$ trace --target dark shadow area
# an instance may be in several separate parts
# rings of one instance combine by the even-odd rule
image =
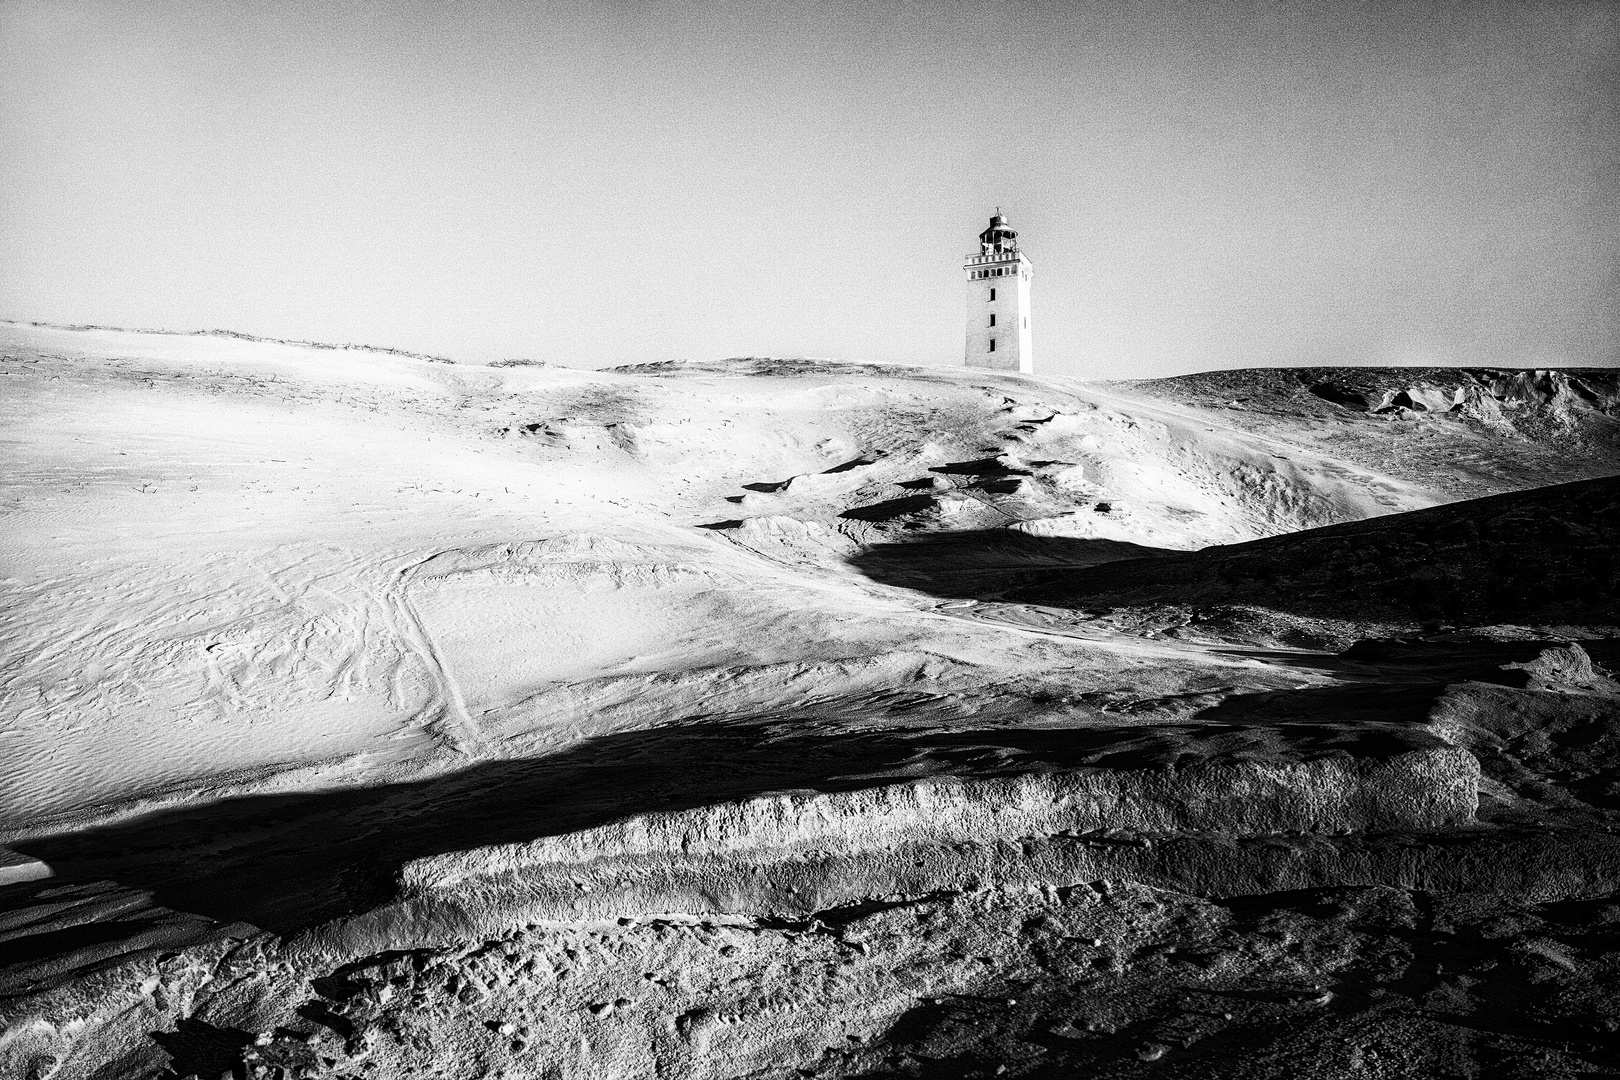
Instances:
[[[1380,757],[1436,741],[1407,722],[1371,722],[1353,726],[1315,722],[1303,711],[1262,724],[1215,722],[1145,727],[1125,723],[1054,729],[991,729],[963,732],[825,730],[825,722],[789,716],[733,721],[702,719],[687,724],[597,737],[549,758],[481,763],[457,774],[413,782],[310,794],[254,796],[162,812],[85,831],[17,843],[16,848],[48,862],[60,876],[49,884],[108,879],[152,893],[155,904],[228,922],[242,920],[282,933],[379,905],[393,897],[397,872],[408,859],[590,828],[637,813],[686,809],[782,790],[847,791],[926,774],[994,776],[1042,769],[1092,767],[1126,770],[1186,767],[1213,759],[1296,760],[1331,755]]]
[[[1540,639],[1484,640],[1468,637],[1426,636],[1358,640],[1338,653],[1252,648],[1223,648],[1213,650],[1216,654],[1258,658],[1270,663],[1329,671],[1341,677],[1394,677],[1406,680],[1428,677],[1451,680],[1474,679],[1515,686],[1525,686],[1529,676],[1500,671],[1501,665],[1531,661],[1553,643]],[[1608,640],[1601,639],[1584,643],[1606,654],[1612,650]]]
[[[1308,385],[1309,392],[1325,400],[1356,411],[1366,412],[1372,407],[1365,393],[1343,387],[1331,382],[1318,382]]]
[[[228,930],[202,915],[170,910],[154,905],[147,892],[108,881],[67,881],[57,878],[0,885],[0,999],[29,988],[111,966],[138,952],[154,956]]]
[[[196,1019],[181,1018],[174,1032],[151,1032],[150,1037],[167,1051],[173,1060],[169,1072],[164,1075],[181,1078],[194,1076],[212,1078],[228,1076],[239,1078],[247,1075],[243,1060],[243,1050],[253,1044],[254,1034],[234,1028],[220,1028]]]
[[[1506,623],[1610,625],[1620,621],[1620,478],[1611,477],[1483,498],[1194,552],[1151,552],[1105,541],[1036,537],[996,530],[945,534],[875,545],[851,557],[852,564],[875,580],[954,598],[1001,599],[1046,605],[1084,608],[1242,605],[1306,617],[1483,625]]]
[[[0,952],[7,966],[28,964],[69,953],[125,940],[146,926],[119,920],[88,923],[9,939],[0,944]]]
[[[1399,675],[1407,678],[1429,676],[1450,680],[1469,679],[1518,688],[1528,686],[1530,678],[1528,671],[1508,669],[1505,665],[1524,664],[1534,659],[1552,643],[1535,640],[1505,641],[1383,639],[1358,641],[1335,658],[1347,672],[1356,669],[1381,675]],[[1578,642],[1596,665],[1611,672],[1620,669],[1620,638],[1583,639]]]
[[[1160,558],[1173,552],[1112,540],[1034,536],[1007,528],[922,534],[914,539],[872,545],[853,555],[849,561],[865,575],[878,582],[957,599],[992,599],[1011,589],[1059,583],[1076,570],[1127,560]],[[874,512],[890,503],[858,509]],[[843,517],[856,516],[857,511],[847,511]],[[926,501],[927,496],[909,497]]]
[[[930,472],[948,475],[959,475],[979,477],[992,477],[1025,476],[1033,475],[1031,470],[1009,466],[995,456],[967,461],[950,463],[944,465],[930,468]]]
[[[935,498],[929,495],[913,495],[900,497],[846,510],[839,515],[843,519],[876,522],[887,521],[902,516],[927,512],[937,505]]]
[[[1522,667],[1559,643],[1542,640],[1482,641],[1384,639],[1359,641],[1339,654],[1307,654],[1238,650],[1221,651],[1326,671],[1342,681],[1341,685],[1231,695],[1199,713],[1200,721],[1261,725],[1312,714],[1331,719],[1335,724],[1420,723],[1426,720],[1435,702],[1450,686],[1467,681],[1521,689],[1530,684],[1530,673]],[[1620,640],[1580,641],[1596,662],[1620,660]]]
[[[326,1001],[311,1001],[298,1008],[297,1014],[308,1021],[326,1027],[342,1039],[352,1038],[356,1032],[354,1023],[346,1017],[334,1011]],[[334,985],[330,979],[318,980],[330,988]]]

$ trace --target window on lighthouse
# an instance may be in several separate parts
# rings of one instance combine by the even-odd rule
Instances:
[[[996,325],[996,315],[992,312],[989,317],[989,325],[993,327]]]
[[[989,347],[987,351],[994,352],[996,344],[995,339],[991,338],[989,341]]]
[[[996,289],[992,287],[989,291],[989,300],[993,302],[996,298]]]

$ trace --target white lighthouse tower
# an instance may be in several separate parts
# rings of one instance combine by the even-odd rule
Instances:
[[[1030,292],[1032,265],[1018,248],[1016,232],[1010,229],[998,206],[988,228],[979,235],[980,251],[966,256],[967,288],[967,309],[965,360],[966,366],[1033,373],[1030,321]]]

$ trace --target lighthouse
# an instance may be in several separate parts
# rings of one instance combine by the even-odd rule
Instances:
[[[1030,321],[1031,263],[1018,248],[1017,233],[1010,228],[998,207],[987,229],[979,235],[980,250],[966,256],[967,300],[965,363],[970,367],[1033,373]]]

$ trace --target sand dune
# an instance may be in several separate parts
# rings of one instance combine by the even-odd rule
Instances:
[[[1426,889],[1482,895],[1474,910],[1548,928],[1565,904],[1615,891],[1615,613],[1616,381],[1606,372],[1299,370],[1110,384],[879,364],[756,358],[585,371],[248,339],[1,324],[5,616],[0,622],[0,927],[4,961],[0,1062],[20,1076],[398,1075],[408,1065],[458,1075],[912,1075],[894,1061],[933,1061],[954,1076],[1041,1032],[1047,1064],[1126,1076],[1142,1046],[1259,1038],[1267,1024],[1317,1024],[1314,999],[1214,1010],[1205,1034],[1169,1035],[1167,951],[1226,957],[1175,975],[1235,1002],[1278,982],[1285,960],[1240,899],[1283,890],[1333,890],[1347,915],[1330,933],[1277,900],[1266,918],[1322,950],[1341,931],[1362,943],[1287,970],[1370,980],[1381,927]],[[1551,958],[1567,1001],[1596,1002],[1602,962]],[[1108,981],[1141,1005],[1129,1023],[1093,1002],[1090,1030],[1071,1006]],[[984,999],[992,1025],[970,1039],[940,1010],[963,994]]]
[[[400,356],[223,338],[11,327],[6,337],[13,467],[7,479],[10,707],[5,828],[14,834],[154,800],[392,777],[492,754],[514,739],[525,753],[589,733],[590,681],[736,668],[809,660],[874,658],[925,634],[938,652],[1005,651],[992,637],[916,623],[917,600],[873,590],[837,557],[889,530],[1016,526],[1039,533],[1186,549],[1434,502],[1421,487],[1253,441],[1162,407],[1075,387],[883,366],[746,361],[605,374],[542,368],[469,368]],[[479,552],[545,550],[609,545],[575,560],[502,556],[504,567],[447,569]],[[767,691],[739,703],[755,708],[785,696]],[[901,485],[938,482],[925,496]],[[546,698],[566,695],[561,718]]]

